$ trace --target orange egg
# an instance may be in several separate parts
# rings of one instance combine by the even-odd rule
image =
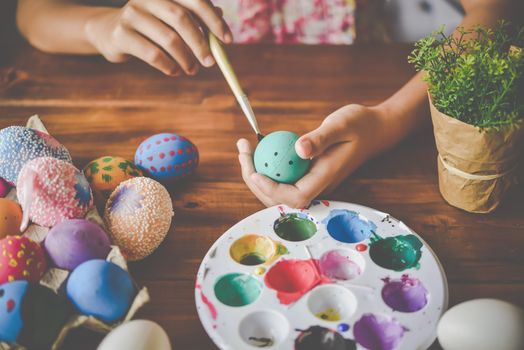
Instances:
[[[9,199],[4,198],[0,198],[0,239],[6,236],[11,235],[17,235],[21,234],[20,229],[22,218],[22,210],[19,204]]]

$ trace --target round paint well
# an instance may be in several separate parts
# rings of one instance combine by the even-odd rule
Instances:
[[[371,221],[356,212],[348,210],[335,209],[331,211],[330,215],[323,220],[323,222],[326,226],[327,230],[331,237],[338,241],[345,243],[357,243],[370,238],[374,231],[376,231],[376,225]]]
[[[315,288],[309,295],[307,302],[309,311],[318,318],[325,321],[338,322],[349,318],[356,312],[358,301],[353,293],[347,289],[340,286],[332,285],[324,285]]]
[[[287,336],[289,332],[290,328],[288,321],[283,315],[277,312],[264,310],[265,311],[258,311],[245,316],[240,323],[239,328],[239,333],[242,340],[247,344],[254,347],[269,348],[280,345]]]
[[[334,249],[336,250],[331,250],[324,253],[319,260],[319,267],[322,274],[332,279],[342,281],[351,280],[360,276],[364,272],[365,266],[365,260],[358,252],[348,249]]]
[[[376,349],[391,350],[396,349],[402,340],[407,329],[394,319],[388,315],[366,313],[362,315],[360,319],[356,321],[353,327],[354,340],[364,348],[369,349]]]
[[[236,307],[248,305],[257,300],[261,293],[262,289],[262,283],[250,275],[238,273],[230,273],[219,278],[214,287],[215,295],[219,301],[226,305]]]
[[[317,227],[312,218],[302,213],[289,213],[280,216],[275,222],[273,227],[276,234],[281,238],[288,241],[298,242],[299,241],[304,241],[314,236],[317,231]]]
[[[418,311],[424,308],[428,303],[429,294],[422,282],[418,279],[405,274],[399,279],[384,278],[384,287],[382,288],[381,295],[385,303],[395,311],[397,311],[409,313]]]
[[[418,268],[422,253],[421,248],[422,250],[423,245],[419,238],[413,235],[409,234],[383,238],[374,238],[370,246],[369,255],[374,263],[386,269],[397,271],[402,271],[411,268]]]
[[[254,235],[245,235],[236,240],[230,247],[230,254],[233,260],[243,265],[252,266],[259,265],[267,262],[275,256],[277,248],[275,242],[265,236],[261,236],[252,234]]]

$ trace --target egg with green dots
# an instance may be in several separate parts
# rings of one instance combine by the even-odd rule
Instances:
[[[264,137],[259,143],[254,154],[254,163],[256,171],[280,183],[294,183],[300,179],[307,171],[310,165],[310,160],[306,160],[299,157],[295,150],[295,144],[299,136],[292,132],[286,131],[276,131]]]

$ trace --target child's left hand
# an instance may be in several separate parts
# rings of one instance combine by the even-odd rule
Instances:
[[[320,127],[300,137],[295,146],[298,155],[304,159],[312,158],[312,164],[308,173],[295,184],[282,184],[275,182],[263,175],[256,173],[253,162],[253,150],[249,142],[245,139],[240,139],[237,144],[243,179],[251,190],[264,205],[269,206],[281,204],[294,208],[306,208],[312,200],[320,194],[331,191],[337,187],[346,177],[368,159],[388,146],[387,129],[385,122],[385,111],[379,107],[367,107],[359,105],[348,105],[334,112],[326,118]]]

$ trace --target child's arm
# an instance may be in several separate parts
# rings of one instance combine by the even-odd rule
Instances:
[[[305,208],[318,194],[331,191],[364,162],[377,154],[390,148],[412,133],[429,124],[427,109],[427,88],[419,73],[392,96],[377,106],[369,107],[358,105],[349,105],[341,108],[327,117],[319,128],[301,137],[296,143],[296,151],[302,158],[313,158],[312,166],[309,172],[294,185],[279,184],[262,175],[256,173],[253,164],[252,155],[253,151],[248,141],[244,139],[239,140],[238,147],[243,179],[254,194],[267,206],[283,203],[293,208]],[[477,24],[492,26],[501,18],[509,19],[514,22],[519,20],[519,0],[462,0],[466,13],[460,26],[470,28]]]
[[[205,37],[200,30],[199,21],[203,22],[216,36],[227,43],[232,41],[231,33],[222,17],[221,11],[206,0],[131,0],[123,8],[85,6],[73,0],[19,0],[17,18],[19,29],[32,45],[43,51],[53,53],[84,54],[101,54],[111,62],[123,62],[131,56],[135,56],[168,75],[178,75],[182,70],[187,74],[195,74],[198,70],[199,63],[207,67],[213,65],[214,61]]]

